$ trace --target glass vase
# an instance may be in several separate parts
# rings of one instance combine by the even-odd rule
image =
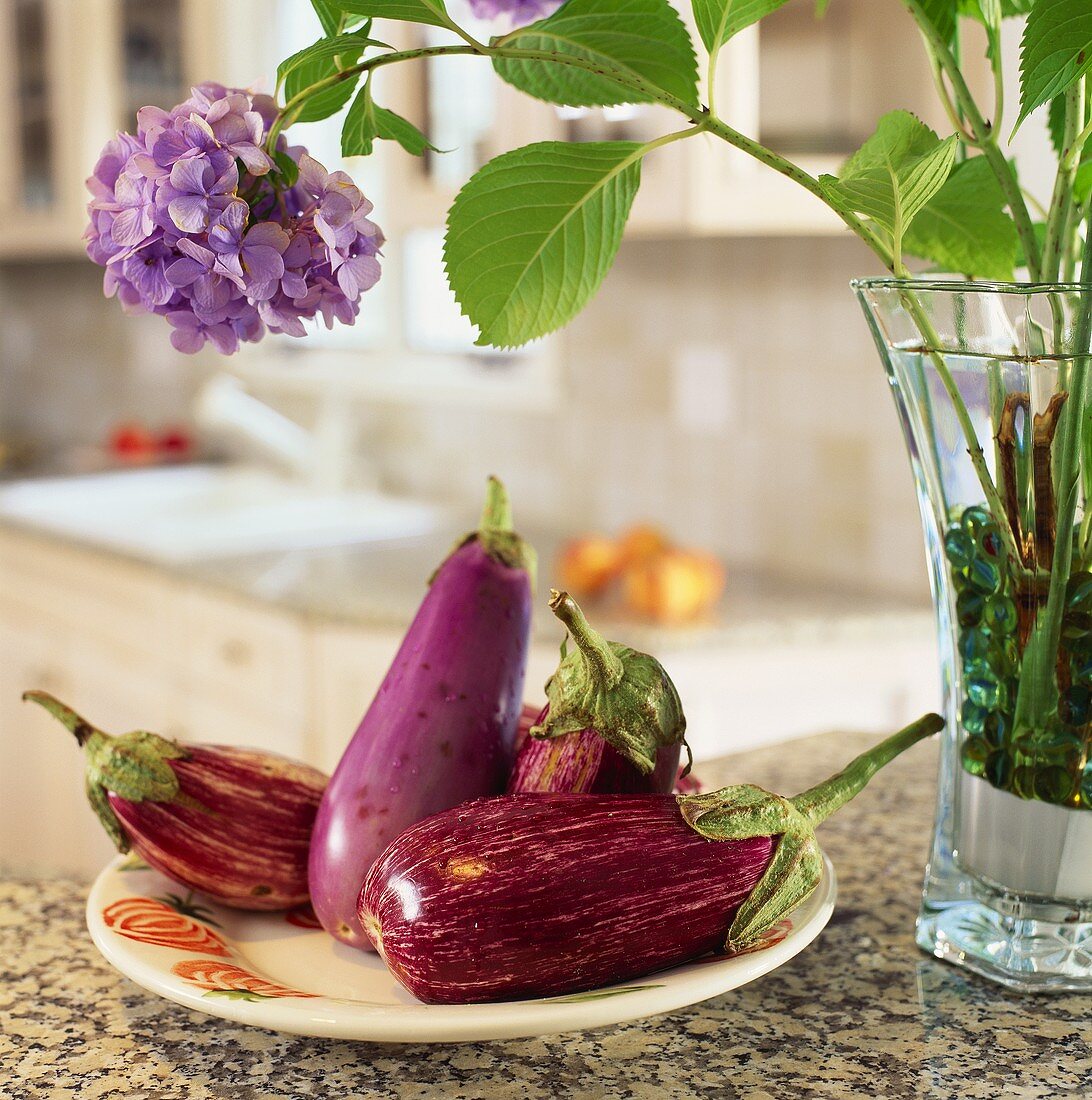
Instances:
[[[1092,326],[1092,294],[1079,287],[883,279],[854,283],[879,349],[901,419],[918,493],[935,608],[946,718],[935,830],[917,926],[918,945],[938,957],[1023,991],[1092,990],[1092,507],[1092,369],[1088,356]]]

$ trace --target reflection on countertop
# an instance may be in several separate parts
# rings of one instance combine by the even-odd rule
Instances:
[[[816,943],[775,972],[750,985],[666,1016],[584,1033],[490,1043],[381,1046],[286,1036],[207,1018],[156,998],[115,973],[93,948],[83,925],[84,883],[0,883],[0,1068],[0,1091],[14,1095],[185,1096],[200,1100],[229,1095],[548,1098],[555,1097],[770,1097],[994,1100],[998,1097],[1085,1096],[1092,1080],[1092,1017],[1082,996],[1028,997],[995,987],[918,952],[912,928],[931,830],[937,749],[926,743],[887,767],[858,798],[825,823],[818,834],[840,877],[835,915]],[[791,746],[777,745],[702,764],[701,777],[710,787],[744,779],[790,795],[825,777],[876,739],[876,734],[824,734]]]

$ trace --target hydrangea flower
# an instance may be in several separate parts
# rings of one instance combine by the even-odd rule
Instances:
[[[482,19],[498,19],[505,17],[509,25],[513,27],[523,26],[551,15],[561,6],[564,0],[469,0],[470,7],[475,17]]]
[[[282,134],[274,161],[263,144],[278,111],[272,98],[209,83],[194,88],[190,98],[170,111],[148,106],[138,112],[136,134],[122,133],[105,146],[89,180],[89,224],[85,234],[89,258],[105,269],[104,294],[117,298],[126,312],[150,312],[163,316],[171,327],[171,343],[181,352],[196,353],[208,342],[224,355],[234,353],[242,342],[259,341],[267,331],[304,336],[305,322],[320,317],[327,327],[355,322],[361,294],[379,281],[382,232],[368,216],[373,206],[344,172],[329,173],[301,147],[290,147]],[[291,184],[283,169],[286,159],[296,166]]]

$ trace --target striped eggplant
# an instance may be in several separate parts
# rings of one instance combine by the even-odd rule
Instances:
[[[526,794],[479,800],[425,820],[402,834],[377,861],[362,886],[358,919],[396,977],[414,996],[428,1003],[470,1003],[542,997],[581,992],[679,965],[716,949],[739,953],[761,946],[763,935],[812,892],[821,879],[822,859],[814,834],[815,826],[856,794],[879,768],[910,745],[944,726],[938,715],[927,715],[854,760],[841,773],[790,800],[745,784],[695,796]]]
[[[312,905],[325,930],[342,942],[367,950],[373,949],[355,917],[360,885],[373,862],[401,831],[423,818],[472,799],[503,792],[512,763],[529,645],[533,551],[512,529],[509,501],[501,483],[491,478],[481,527],[465,539],[440,566],[379,690],[340,761],[320,806],[312,842],[309,870]]]
[[[606,639],[591,627],[576,602],[568,593],[552,590],[549,606],[566,627],[573,646],[564,646],[559,666],[546,685],[548,704],[521,745],[508,783],[508,793],[669,793],[675,784],[686,725],[681,702],[670,677],[655,658]]]
[[[74,734],[86,757],[86,792],[91,805],[119,852],[136,851],[149,865],[185,887],[201,892],[223,904],[247,910],[273,910],[294,907],[308,900],[307,861],[311,831],[327,778],[318,770],[276,754],[244,748],[179,743],[142,730],[114,737],[90,725],[70,708],[45,692],[29,691],[22,698],[40,704]]]

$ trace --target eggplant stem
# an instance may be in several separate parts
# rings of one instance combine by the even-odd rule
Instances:
[[[510,499],[502,482],[495,475],[488,478],[486,500],[480,522],[480,531],[496,531],[511,532],[513,528],[513,519]]]
[[[102,732],[88,722],[72,709],[47,692],[35,690],[23,692],[22,700],[34,702],[42,707],[75,736],[79,746],[83,747],[95,733],[105,736]]]
[[[913,744],[942,730],[945,724],[940,715],[930,712],[860,755],[835,775],[789,800],[796,809],[807,818],[814,828],[862,790],[877,771]]]
[[[577,647],[587,662],[590,674],[609,690],[618,685],[626,672],[622,660],[613,650],[605,638],[591,627],[577,603],[568,593],[551,589],[549,604],[550,609],[565,626]]]

